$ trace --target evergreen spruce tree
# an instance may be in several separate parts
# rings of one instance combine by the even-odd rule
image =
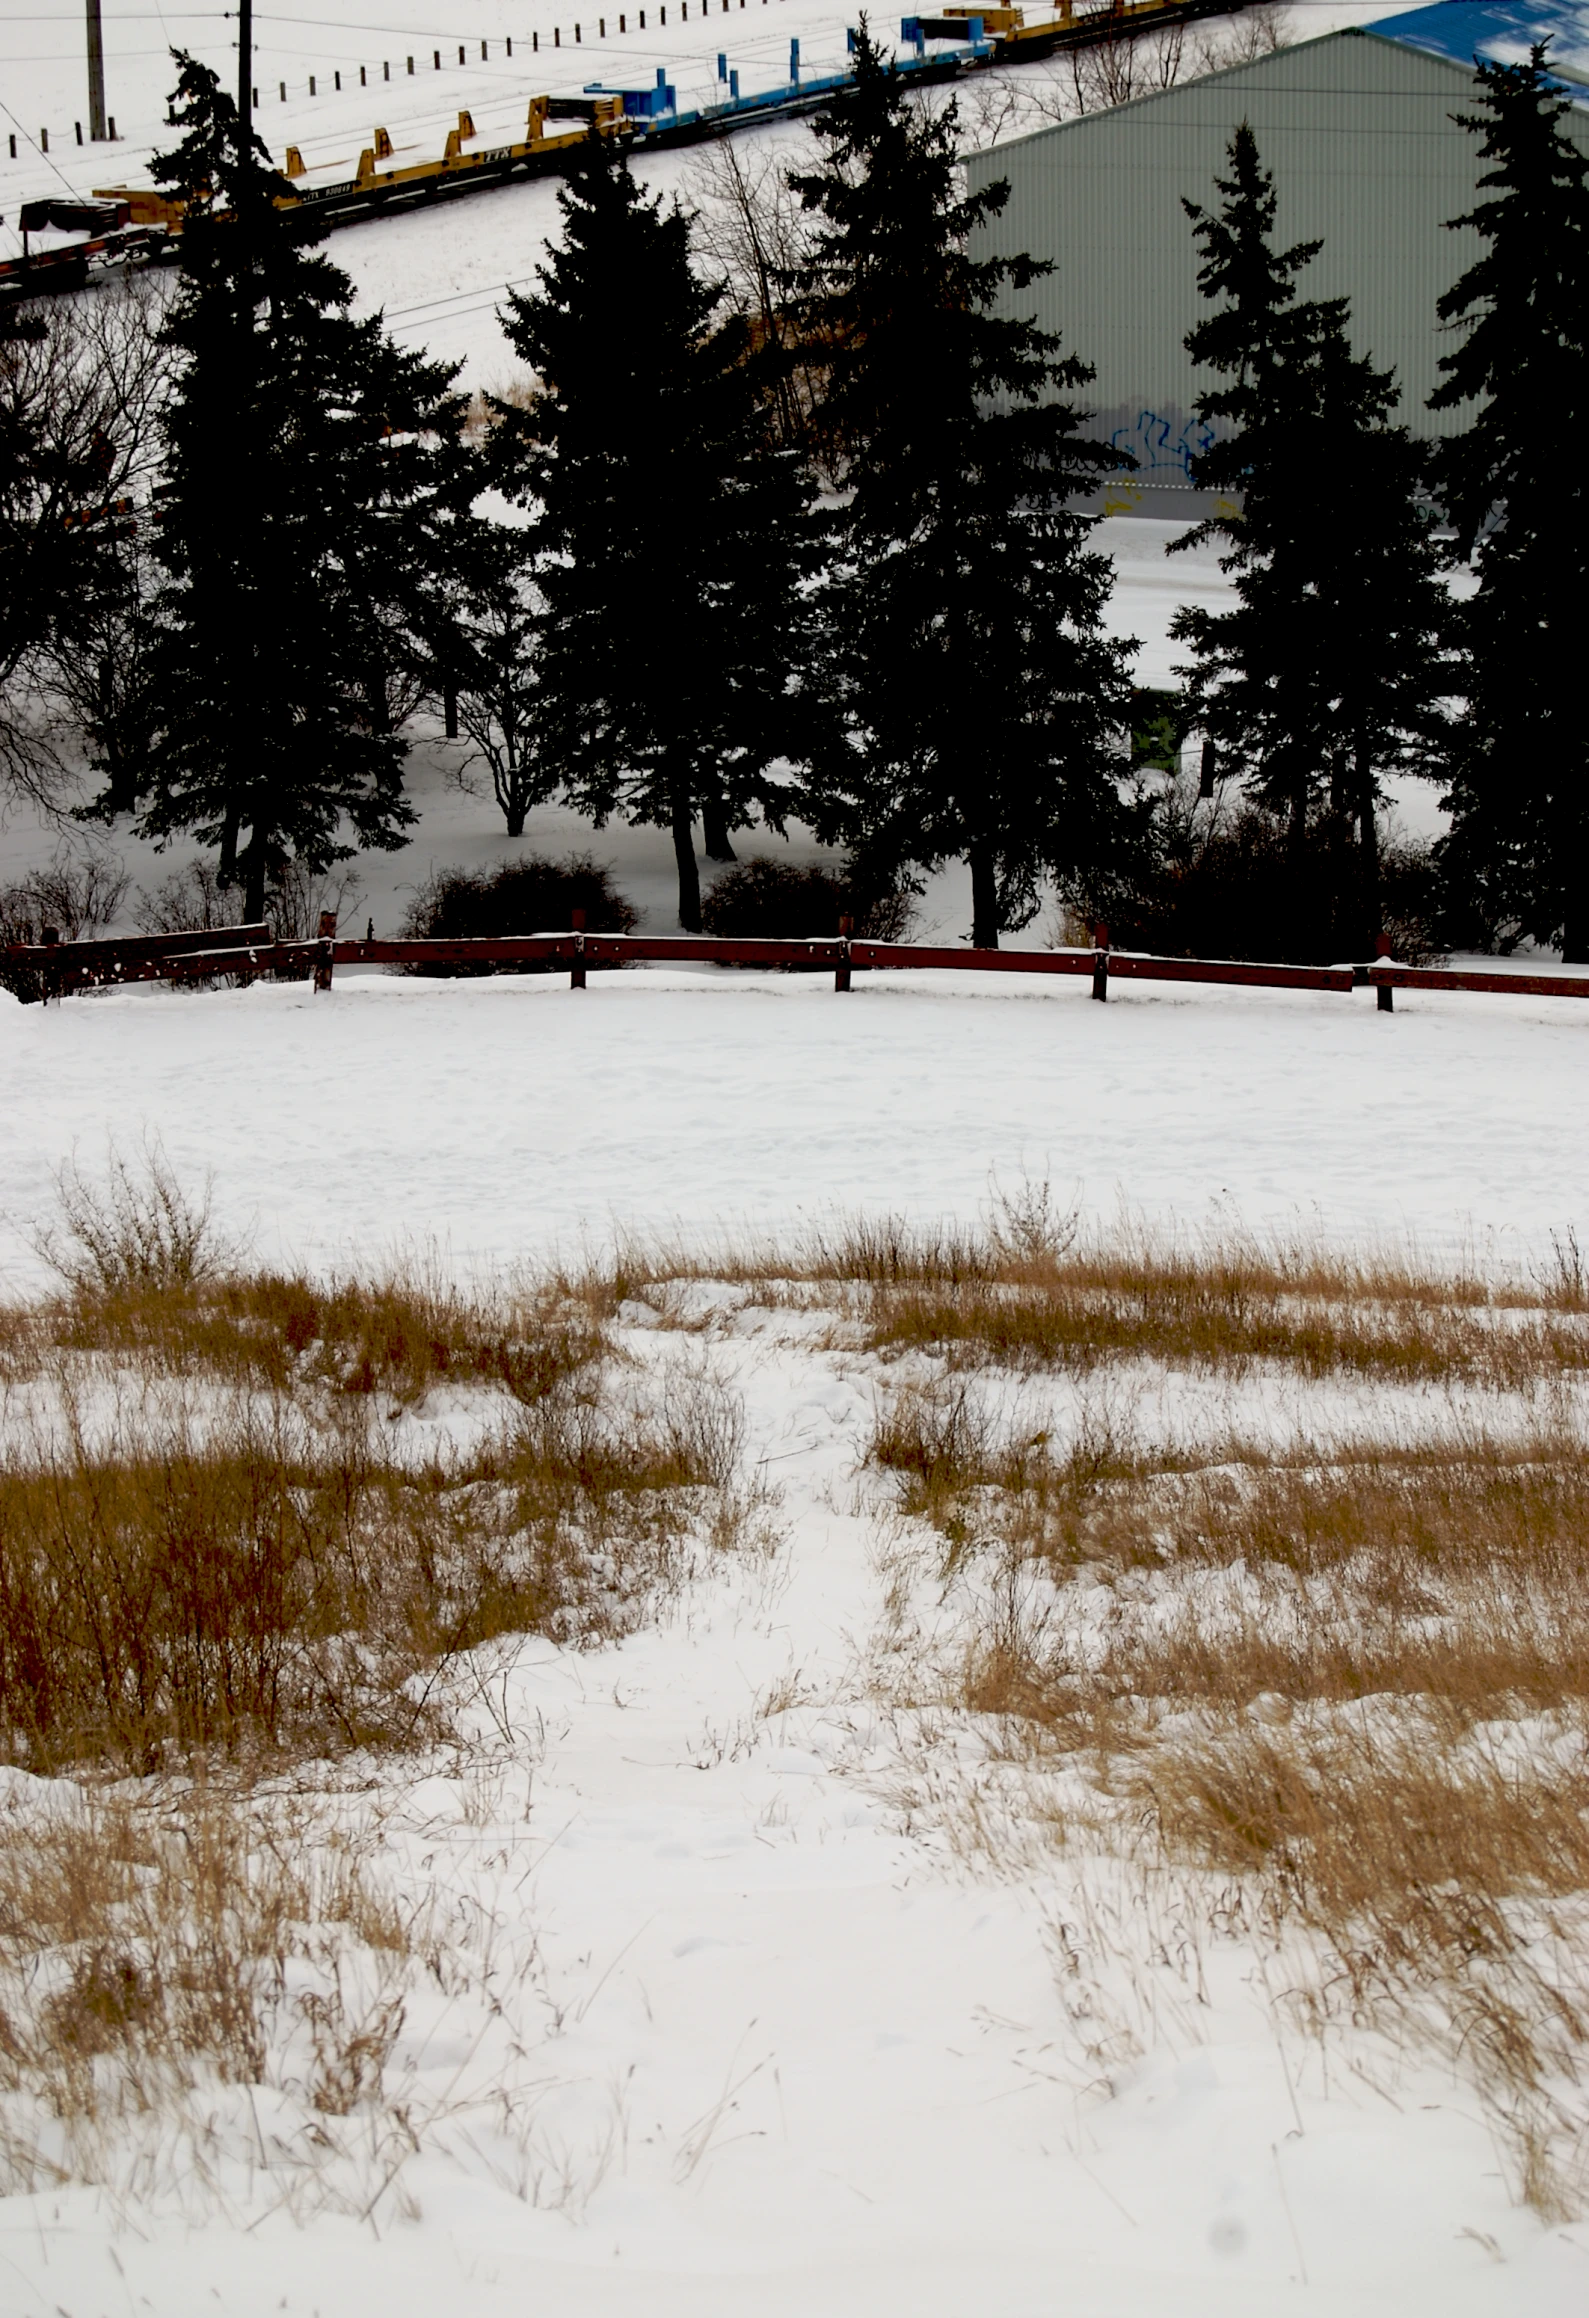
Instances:
[[[934,116],[915,103],[861,24],[851,82],[815,119],[822,165],[791,180],[818,224],[798,286],[805,339],[826,362],[826,393],[816,422],[846,497],[830,535],[820,695],[808,813],[823,834],[846,841],[880,870],[967,860],[973,885],[972,942],[987,948],[1035,915],[1043,873],[1096,865],[1112,850],[1122,825],[1116,736],[1128,713],[1130,647],[1100,633],[1112,576],[1106,558],[1086,548],[1091,522],[1069,503],[1095,486],[1117,455],[1081,440],[1073,394],[1092,374],[1034,322],[1000,311],[1005,292],[1022,292],[1047,269],[1029,258],[972,260],[966,238],[1006,202],[1003,184],[966,199],[957,189],[955,107]]]
[[[260,915],[270,882],[294,856],[318,870],[361,844],[395,848],[414,817],[400,790],[404,748],[384,707],[394,604],[431,557],[434,528],[454,518],[473,486],[456,461],[461,412],[448,370],[392,346],[378,320],[350,320],[351,284],[307,243],[303,222],[275,206],[280,183],[257,139],[243,139],[236,109],[208,68],[182,56],[173,112],[185,135],[156,173],[185,204],[180,283],[165,328],[178,365],[157,502],[157,554],[163,567],[157,676],[164,717],[139,826],[157,839],[190,829],[220,848],[222,881],[241,880],[247,914]]]
[[[1589,159],[1563,129],[1570,105],[1551,83],[1546,47],[1536,46],[1527,64],[1478,66],[1479,111],[1455,117],[1481,141],[1480,202],[1450,224],[1477,232],[1486,248],[1439,303],[1441,320],[1462,333],[1430,404],[1440,410],[1478,404],[1468,429],[1443,449],[1441,490],[1464,552],[1475,557],[1479,587],[1462,612],[1466,709],[1459,731],[1449,805],[1455,824],[1445,852],[1453,883],[1475,895],[1481,933],[1520,933],[1561,946],[1570,961],[1589,961],[1589,788],[1576,660],[1589,618],[1589,488],[1578,449],[1589,421]]]
[[[1321,244],[1274,247],[1275,190],[1245,123],[1232,138],[1217,211],[1185,202],[1201,252],[1198,287],[1215,309],[1187,335],[1187,351],[1221,380],[1196,398],[1198,415],[1221,432],[1193,465],[1193,482],[1223,507],[1171,544],[1174,551],[1217,538],[1226,544],[1220,567],[1236,579],[1234,608],[1183,607],[1170,629],[1196,656],[1185,668],[1185,719],[1212,740],[1222,776],[1240,775],[1251,794],[1287,823],[1298,947],[1371,949],[1381,926],[1377,811],[1387,771],[1434,771],[1445,734],[1439,704],[1450,687],[1450,606],[1428,498],[1427,455],[1393,419],[1395,378],[1351,351],[1347,299],[1301,300],[1296,284]],[[1321,827],[1336,838],[1356,827],[1355,855],[1313,845]]]
[[[798,459],[773,447],[766,405],[756,386],[748,326],[692,268],[688,216],[642,194],[620,149],[593,136],[559,195],[563,229],[532,293],[513,295],[502,319],[511,344],[542,382],[527,412],[498,406],[504,485],[532,508],[529,539],[541,603],[535,676],[539,764],[599,826],[614,813],[672,831],[682,926],[700,927],[700,891],[693,823],[703,811],[739,823],[758,813],[779,827],[786,797],[771,768],[789,744],[791,667],[798,661],[804,485]]]

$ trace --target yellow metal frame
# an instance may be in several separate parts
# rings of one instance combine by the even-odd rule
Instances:
[[[468,154],[462,147],[477,134],[470,112],[460,110],[456,127],[448,132],[443,156],[384,170],[377,165],[392,158],[394,148],[386,127],[376,126],[373,144],[361,151],[355,176],[330,185],[299,188],[299,181],[308,175],[299,147],[287,146],[282,189],[275,198],[278,208],[312,207],[341,195],[373,193],[447,182],[575,147],[590,133],[583,122],[555,134],[548,134],[550,98],[541,94],[529,100],[525,139]],[[94,197],[126,203],[134,225],[157,226],[171,233],[181,232],[184,204],[154,189],[126,187],[95,192]],[[628,128],[621,95],[595,98],[590,126],[601,136],[621,134]]]

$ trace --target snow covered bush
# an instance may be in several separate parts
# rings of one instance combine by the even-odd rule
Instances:
[[[1310,819],[1301,851],[1282,818],[1242,795],[1200,799],[1196,775],[1171,776],[1153,804],[1132,859],[1120,863],[1111,882],[1069,880],[1062,888],[1071,939],[1102,918],[1116,947],[1168,955],[1306,962],[1354,959],[1364,955],[1359,867],[1347,821],[1324,812]],[[1446,897],[1435,848],[1392,827],[1383,836],[1379,853],[1379,907],[1394,956],[1412,964],[1438,963],[1448,947]]]
[[[532,854],[489,871],[440,870],[419,889],[402,927],[403,938],[458,940],[525,935],[569,929],[574,909],[584,910],[586,929],[593,933],[628,933],[637,925],[637,911],[613,884],[610,871],[587,855],[571,855],[559,861]],[[425,963],[405,970],[421,976],[464,976],[527,968]]]
[[[911,915],[911,896],[899,890],[871,891],[843,872],[800,866],[755,856],[718,876],[702,904],[702,924],[706,933],[725,938],[832,938],[838,934],[840,917],[850,916],[855,934],[872,940],[899,941],[907,937]]]

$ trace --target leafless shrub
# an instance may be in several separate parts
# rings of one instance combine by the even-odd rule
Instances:
[[[197,1201],[184,1189],[157,1142],[145,1147],[141,1164],[132,1163],[111,1144],[102,1177],[86,1176],[74,1157],[58,1171],[56,1181],[60,1221],[42,1226],[34,1234],[34,1248],[69,1288],[81,1294],[117,1297],[133,1293],[190,1288],[219,1271],[228,1255],[212,1222],[210,1186]]]
[[[1133,29],[1122,22],[1068,52],[1076,112],[1084,113],[1107,109],[1176,85],[1190,62],[1185,24],[1147,30]]]
[[[0,951],[10,944],[29,945],[39,943],[50,926],[69,941],[92,937],[114,919],[125,897],[128,881],[118,862],[98,849],[77,852],[61,849],[49,865],[0,890]],[[0,960],[0,985],[29,1004],[45,996],[45,986],[35,968],[22,962]]]
[[[1297,35],[1284,0],[1257,0],[1257,4],[1246,6],[1230,20],[1201,28],[1188,68],[1196,76],[1249,64],[1290,45]]]
[[[1101,29],[1093,38],[1065,53],[1061,77],[1033,77],[1016,92],[989,91],[980,110],[969,115],[982,145],[1023,128],[1028,111],[1048,123],[1060,124],[1084,114],[1112,108],[1207,75],[1250,63],[1288,44],[1294,35],[1285,7],[1267,4],[1245,8],[1232,18],[1194,29],[1186,25],[1147,27],[1108,22],[1108,11],[1100,11]]]
[[[989,1235],[996,1254],[1003,1262],[1019,1264],[1053,1264],[1070,1252],[1082,1228],[1079,1197],[1063,1207],[1056,1198],[1049,1177],[1035,1178],[1023,1171],[1017,1184],[1002,1185],[995,1169],[991,1181]]]
[[[54,926],[66,941],[96,936],[117,917],[130,882],[119,861],[99,848],[72,850],[60,848],[49,865],[33,871],[17,883],[0,890],[0,942],[37,942],[45,926]]]
[[[980,151],[1041,125],[1046,120],[1069,117],[1063,101],[1056,110],[1054,98],[1058,85],[1024,67],[1006,71],[995,68],[979,73],[975,78],[957,86],[955,97],[964,126],[966,148]]]
[[[137,888],[133,916],[141,932],[153,934],[219,929],[242,923],[242,899],[237,887],[223,885],[215,866],[200,858],[171,873],[151,889]],[[343,866],[320,872],[294,858],[280,864],[266,893],[266,915],[275,941],[302,942],[317,936],[321,914],[329,911],[344,920],[356,911],[364,890],[356,872]],[[308,975],[306,966],[296,978]]]
[[[311,939],[318,933],[321,914],[328,912],[345,919],[355,911],[363,891],[357,872],[343,866],[319,872],[301,860],[292,859],[282,864],[267,892],[266,909],[277,942],[295,942]]]
[[[198,860],[172,872],[151,889],[136,888],[133,910],[134,921],[141,933],[154,934],[188,931],[205,931],[240,922],[239,905],[235,895],[221,884],[214,868],[208,861]]]

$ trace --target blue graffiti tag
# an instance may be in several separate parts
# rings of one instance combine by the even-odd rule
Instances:
[[[1202,421],[1189,417],[1172,436],[1172,422],[1149,410],[1140,411],[1134,429],[1121,427],[1110,437],[1113,445],[1134,455],[1137,475],[1167,468],[1175,468],[1190,481],[1193,460],[1207,452],[1215,442],[1214,430]]]

